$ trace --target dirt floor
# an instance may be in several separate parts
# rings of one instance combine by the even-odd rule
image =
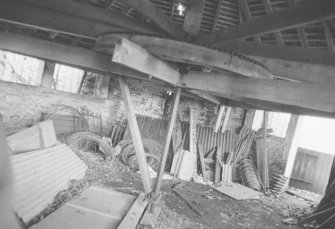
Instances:
[[[299,226],[295,225],[302,216],[311,212],[314,202],[306,201],[300,198],[285,194],[279,199],[272,197],[268,197],[261,195],[260,199],[238,201],[231,198],[216,191],[208,185],[205,185],[193,182],[183,182],[179,180],[172,182],[172,180],[163,180],[162,192],[165,202],[156,227],[157,229],[186,228],[253,228],[257,229],[266,228],[299,228]],[[86,176],[84,180],[72,182],[68,190],[59,193],[53,204],[30,224],[34,224],[54,211],[64,203],[77,196],[84,190],[91,185],[96,185],[122,192],[136,195],[143,190],[141,180],[140,174],[132,171],[127,167],[117,161],[111,162],[105,161],[101,156],[86,152],[77,152],[78,156],[89,166]],[[190,209],[183,199],[182,199],[172,191],[178,182],[178,191],[190,201],[202,214],[201,216]]]

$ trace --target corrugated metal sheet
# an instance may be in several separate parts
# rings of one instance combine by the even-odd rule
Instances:
[[[223,149],[225,149],[226,142],[229,140],[224,138],[227,134],[226,138],[230,135],[230,142],[234,144],[236,136],[232,131],[226,131],[224,135],[220,132],[214,133],[213,127],[200,125],[197,125],[197,142],[202,144],[202,151],[205,154],[214,148],[219,146]],[[148,139],[155,140],[162,143],[164,139],[165,130],[167,125],[167,120],[163,119],[156,118],[152,118],[145,116],[137,116],[138,125],[141,133],[142,139]],[[189,122],[182,122],[181,125],[182,133],[182,137],[186,131],[186,136],[184,144],[184,149],[189,150]],[[131,139],[131,134],[128,127],[126,130],[123,139]],[[225,152],[230,150],[226,149]]]
[[[53,200],[57,193],[67,187],[71,179],[81,179],[84,177],[87,167],[66,144],[61,144],[56,146],[41,150],[29,152],[22,154],[16,155],[11,158],[14,176],[14,198],[12,206],[14,210],[23,221],[27,223],[34,217],[44,210]]]

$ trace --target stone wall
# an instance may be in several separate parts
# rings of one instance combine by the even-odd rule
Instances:
[[[108,134],[108,130],[112,125],[123,124],[126,122],[126,116],[117,80],[111,80],[107,99],[103,99],[89,95],[81,95],[39,87],[0,81],[0,112],[3,124],[9,132],[13,132],[13,130],[25,127],[30,126],[39,121],[42,113],[54,113],[58,105],[65,105],[70,106],[80,111],[84,111],[93,114],[101,114],[103,122],[104,132]],[[149,88],[139,83],[130,84],[130,90],[135,109],[136,114],[159,118],[163,116],[166,97],[163,90]],[[218,111],[218,107],[214,104],[193,99],[182,97],[180,104],[179,111],[183,120],[188,120],[189,115],[188,110],[189,105],[195,106],[198,111],[198,123],[211,126],[214,125]],[[236,129],[240,127],[245,113],[243,109],[233,108],[228,125],[228,129]],[[57,113],[63,114],[64,112],[57,110]]]

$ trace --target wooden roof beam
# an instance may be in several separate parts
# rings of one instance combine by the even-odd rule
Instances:
[[[292,82],[280,80],[255,79],[236,76],[227,72],[226,74],[200,73],[191,73],[183,75],[181,83],[184,87],[200,90],[204,92],[216,95],[224,98],[235,97],[252,99],[257,101],[261,101],[282,104],[299,108],[312,109],[333,114],[335,116],[335,92],[332,87],[321,85],[311,84],[296,82]]]
[[[267,33],[299,26],[306,24],[315,22],[321,20],[327,19],[335,16],[335,1],[331,0],[311,0],[307,2],[299,4],[290,9],[279,11],[272,14],[267,15],[239,24],[224,31],[216,32],[212,33],[208,35],[203,35],[198,37],[197,42],[203,44],[219,44],[228,41],[261,34]]]
[[[141,13],[148,18],[165,32],[171,36],[179,40],[185,40],[185,39],[187,35],[185,31],[169,17],[163,13],[155,6],[148,0],[121,0],[126,3],[130,6],[130,7],[135,9]]]

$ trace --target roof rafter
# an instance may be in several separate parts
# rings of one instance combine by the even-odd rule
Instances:
[[[183,40],[185,39],[187,35],[185,31],[169,17],[163,13],[155,6],[149,1],[147,0],[121,0],[126,3],[131,7],[135,9],[144,15],[151,20],[159,27],[168,34],[173,37],[179,40]]]
[[[217,44],[223,43],[230,40],[240,39],[245,37],[257,35],[294,27],[306,24],[333,17],[335,16],[335,1],[331,0],[311,0],[307,2],[299,4],[290,9],[279,11],[275,13],[252,19],[252,20],[239,24],[224,31],[211,33],[211,34],[199,36],[197,40],[198,43]]]

